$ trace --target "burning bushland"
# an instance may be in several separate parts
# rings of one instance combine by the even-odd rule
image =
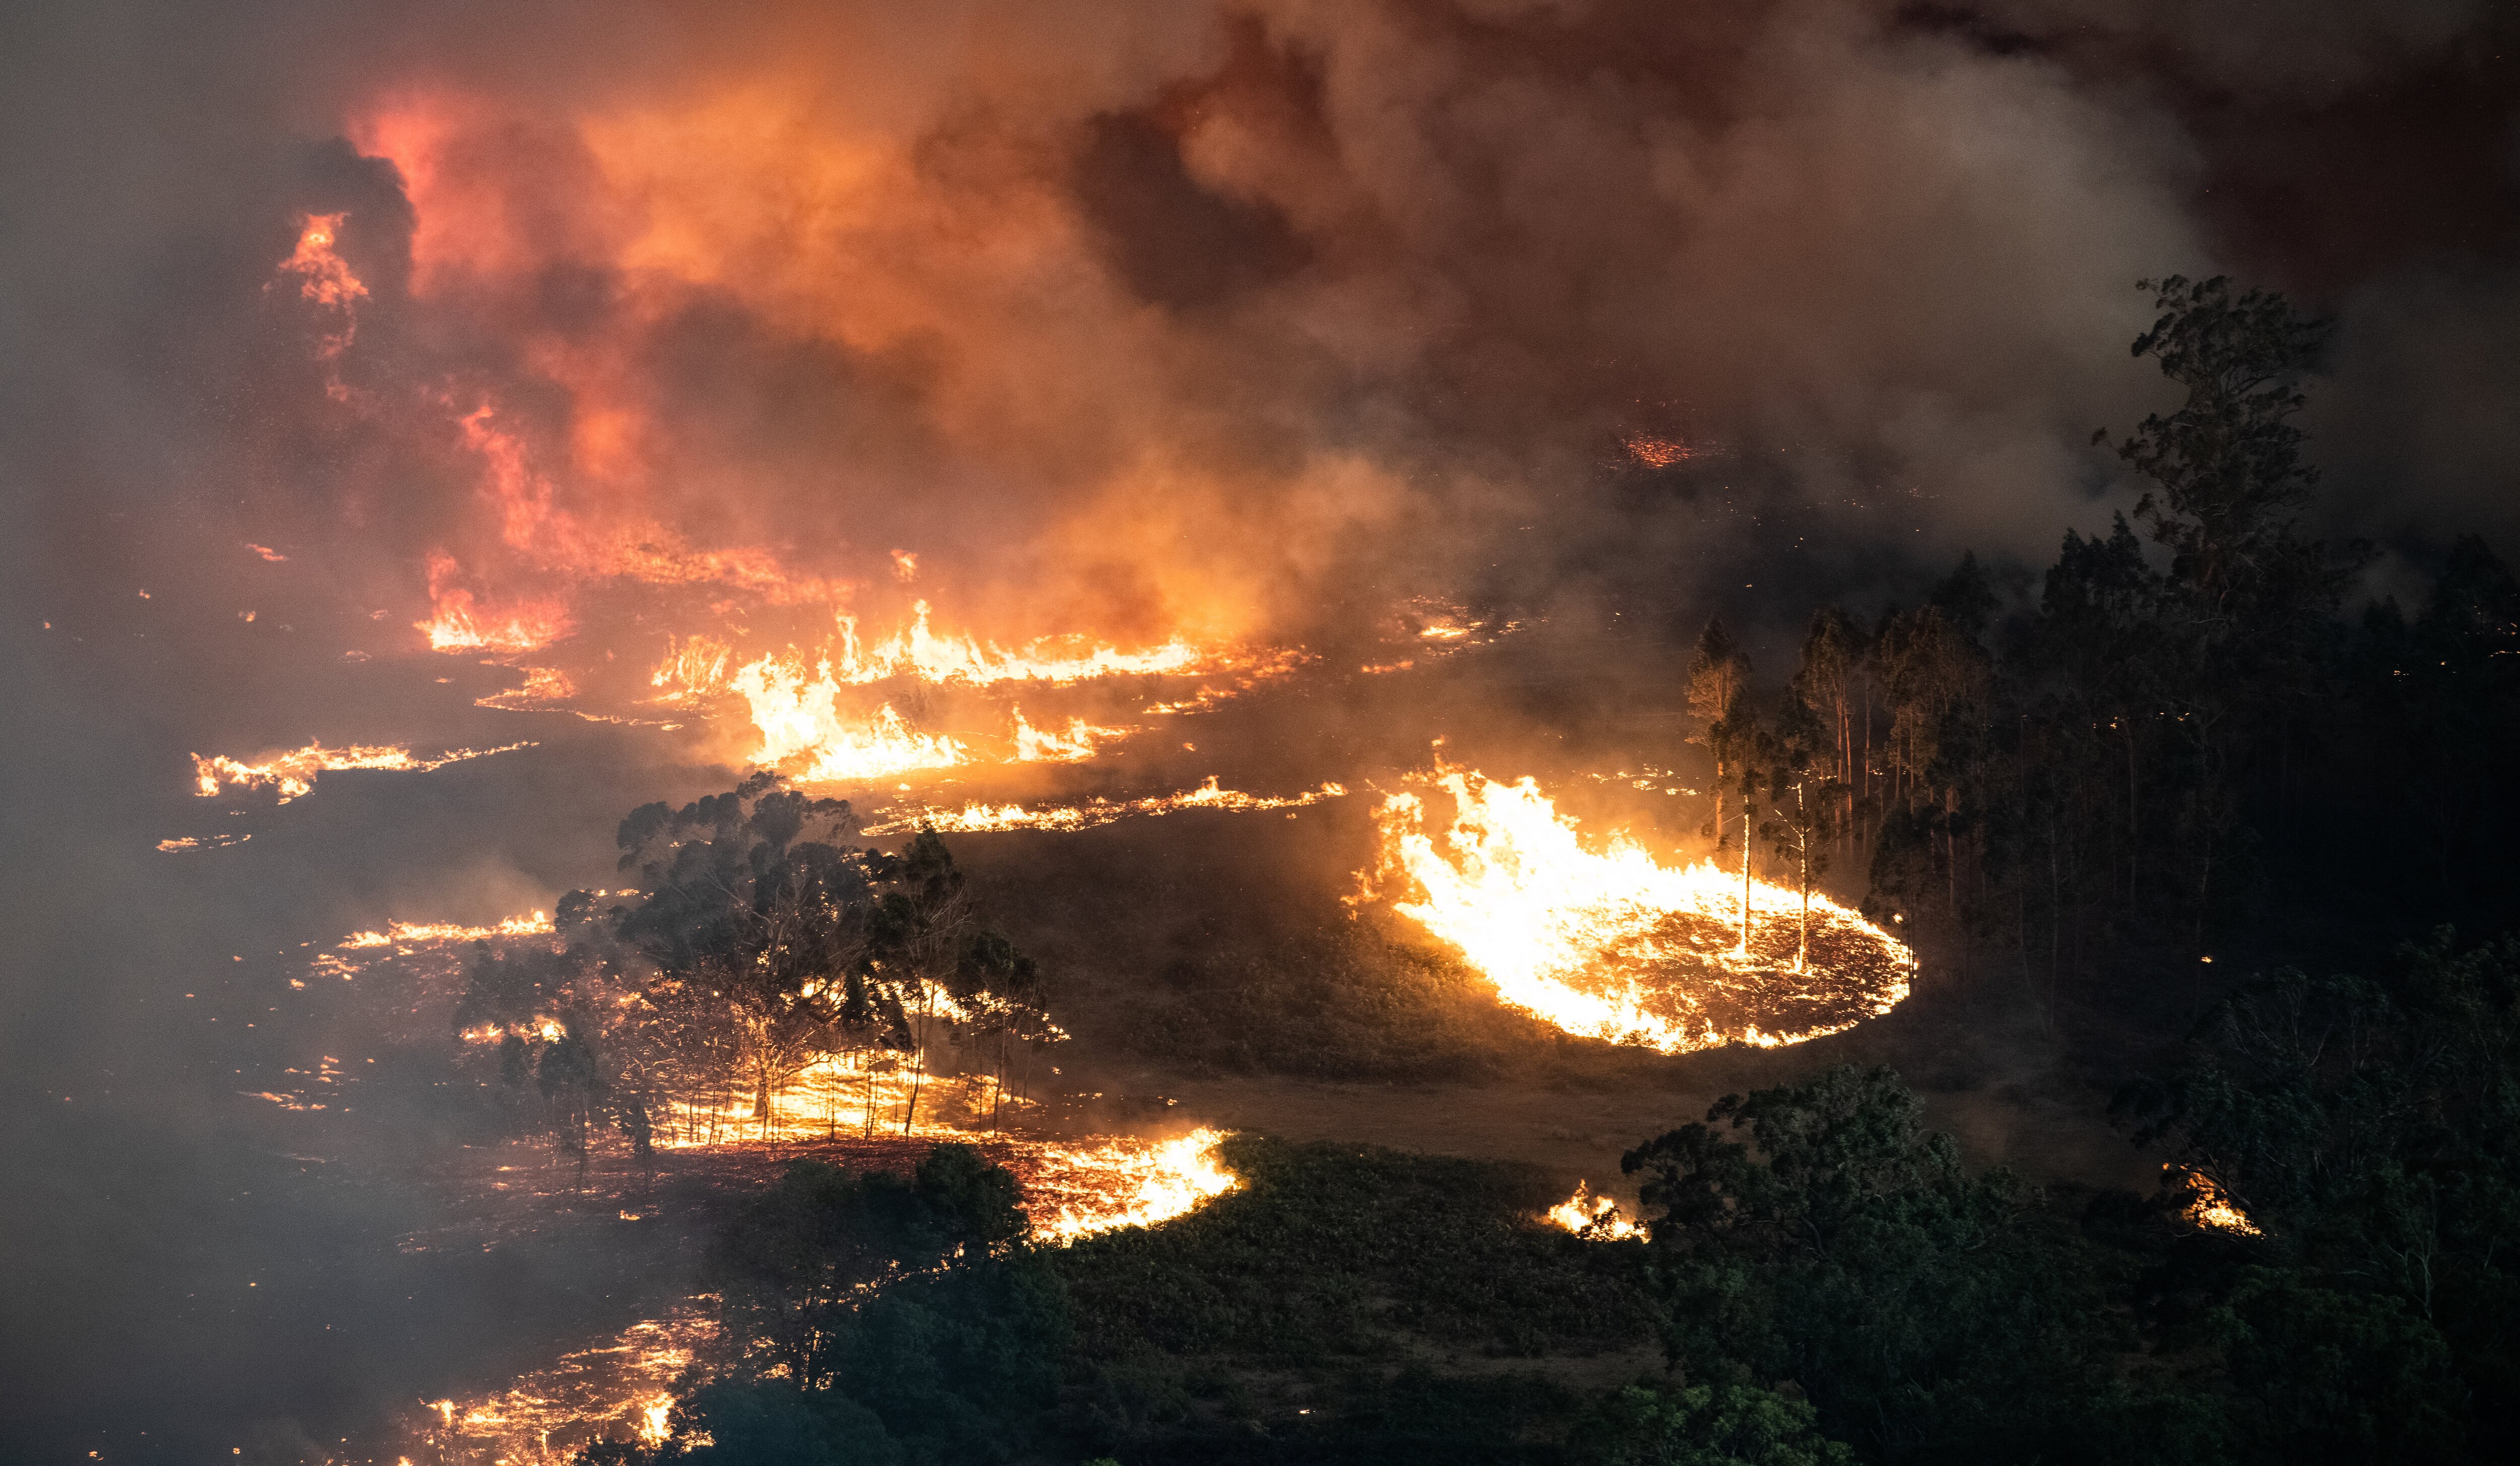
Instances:
[[[675,809],[658,803],[635,811],[619,827],[620,867],[643,883],[636,893],[608,899],[578,891],[560,901],[551,944],[482,953],[472,966],[453,1022],[508,1093],[536,1090],[539,1113],[564,1150],[583,1151],[596,1125],[617,1130],[633,1148],[842,1129],[907,1134],[953,1120],[992,1124],[1021,1097],[1037,1052],[1063,1037],[1049,1016],[1043,974],[1004,937],[984,927],[949,852],[931,832],[896,856],[838,843],[855,825],[846,801],[811,798],[761,775],[730,792]],[[943,1092],[929,1083],[931,1058],[950,1046],[966,1046],[981,1067]]]

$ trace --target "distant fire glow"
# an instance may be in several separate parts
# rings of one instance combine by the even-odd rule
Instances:
[[[1909,994],[1915,963],[1908,948],[1850,909],[1814,894],[1811,968],[1794,971],[1801,898],[1796,890],[1755,880],[1748,883],[1749,940],[1743,947],[1736,919],[1745,892],[1741,873],[1709,864],[1665,867],[1634,840],[1619,834],[1589,847],[1531,779],[1506,784],[1465,770],[1441,770],[1428,780],[1455,805],[1452,822],[1429,829],[1424,797],[1406,792],[1388,796],[1380,812],[1380,862],[1371,885],[1401,894],[1393,909],[1455,948],[1495,986],[1501,1000],[1572,1034],[1677,1052],[1728,1044],[1771,1046],[1819,1037],[1890,1010]]]
[[[419,757],[403,745],[353,745],[330,749],[319,742],[294,750],[265,754],[251,760],[194,754],[197,795],[215,798],[223,789],[276,789],[284,803],[311,792],[319,774],[332,771],[368,770],[402,772],[428,772],[459,762],[535,746],[527,741],[482,749],[453,749],[432,758]]]

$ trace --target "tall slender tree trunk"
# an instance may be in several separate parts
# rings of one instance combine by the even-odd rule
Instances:
[[[1745,795],[1743,802],[1743,830],[1741,863],[1742,884],[1739,912],[1740,922],[1739,952],[1746,956],[1748,939],[1750,932],[1751,842],[1747,821],[1748,801]]]
[[[2131,714],[2127,726],[2128,788],[2128,861],[2129,876],[2128,901],[2131,911],[2138,902],[2140,845],[2139,840],[2139,789],[2138,775],[2136,732]]]
[[[1800,860],[1801,909],[1796,970],[1799,974],[1807,970],[1811,893],[1810,845],[1812,832],[1808,822],[1803,784],[1796,782],[1797,818],[1800,822],[1797,843]]]

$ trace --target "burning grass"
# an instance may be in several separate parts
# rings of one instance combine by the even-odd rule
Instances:
[[[426,773],[456,763],[535,746],[530,741],[478,749],[450,749],[433,758],[418,757],[404,745],[354,745],[330,749],[317,741],[299,749],[267,753],[250,760],[194,754],[197,795],[215,798],[224,789],[275,789],[283,804],[310,792],[321,773],[351,770]]]
[[[1624,834],[1590,849],[1531,778],[1506,784],[1469,771],[1442,769],[1424,779],[1449,796],[1457,811],[1451,824],[1428,831],[1424,799],[1416,793],[1391,794],[1382,805],[1379,863],[1367,891],[1395,888],[1405,896],[1393,908],[1456,949],[1493,984],[1500,1000],[1573,1034],[1675,1053],[1731,1044],[1771,1046],[1821,1037],[1888,1011],[1908,996],[1916,963],[1908,948],[1849,908],[1708,864],[1671,868]],[[1810,953],[1801,947],[1807,912]]]

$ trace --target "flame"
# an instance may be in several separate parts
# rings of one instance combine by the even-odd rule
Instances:
[[[1430,780],[1455,802],[1457,817],[1440,837],[1424,832],[1424,803],[1416,793],[1390,794],[1382,805],[1379,869],[1366,878],[1370,894],[1379,874],[1421,899],[1399,901],[1393,908],[1453,946],[1495,986],[1501,1000],[1573,1034],[1677,1052],[1730,1042],[1770,1046],[1812,1039],[1887,1011],[1908,995],[1915,964],[1909,950],[1856,912],[1815,893],[1811,899],[1815,961],[1810,972],[1792,971],[1801,896],[1791,888],[1751,880],[1745,904],[1753,920],[1746,945],[1736,921],[1745,899],[1743,876],[1706,862],[1685,868],[1666,867],[1624,833],[1590,851],[1531,778],[1502,784],[1472,771],[1441,769]],[[1774,1010],[1768,1024],[1716,1012],[1721,1008]]]
[[[1214,1152],[1227,1133],[1202,1127],[1173,1139],[1150,1144],[1131,1137],[1111,1137],[1081,1145],[1043,1144],[1029,1150],[1025,1181],[1026,1204],[1038,1232],[1061,1242],[1124,1226],[1149,1226],[1184,1216],[1200,1203],[1234,1188],[1239,1179],[1222,1166]]]
[[[318,337],[317,356],[327,367],[326,395],[336,401],[348,401],[349,389],[338,375],[338,360],[356,338],[356,302],[369,296],[368,289],[334,249],[340,226],[348,215],[341,213],[303,216],[294,251],[276,267],[283,273],[299,277],[299,295],[336,316],[338,326]],[[286,558],[263,551],[265,559]]]
[[[576,695],[577,689],[573,681],[564,673],[552,668],[531,667],[523,669],[526,681],[522,687],[507,689],[476,699],[474,706],[513,711],[546,710]]]
[[[1093,759],[1100,743],[1128,735],[1129,729],[1089,725],[1080,717],[1070,718],[1064,733],[1035,729],[1027,722],[1019,707],[1012,709],[1018,762],[1072,762]]]
[[[199,850],[227,848],[244,843],[251,838],[250,833],[237,833],[172,838],[158,841],[156,848],[162,853],[178,853]]]
[[[661,692],[660,700],[672,702],[690,701],[731,690],[736,660],[735,647],[706,634],[696,634],[686,639],[669,636],[665,659],[652,672],[650,684]]]
[[[563,1355],[547,1367],[526,1373],[496,1394],[467,1400],[444,1399],[428,1403],[410,1428],[420,1446],[443,1461],[496,1460],[512,1466],[565,1466],[590,1439],[633,1439],[652,1446],[665,1441],[676,1380],[719,1338],[720,1329],[712,1313],[699,1300],[678,1306],[660,1317],[637,1322],[602,1343]]]
[[[1261,796],[1221,788],[1218,777],[1213,776],[1193,790],[1123,801],[1092,799],[1080,804],[1027,808],[1013,803],[996,805],[974,802],[956,810],[924,808],[906,811],[866,826],[862,832],[871,836],[900,833],[928,826],[944,833],[1000,831],[1019,829],[1076,830],[1105,824],[1132,816],[1158,816],[1186,809],[1210,809],[1230,811],[1267,811],[1305,807],[1347,794],[1344,786],[1333,781],[1293,796]]]
[[[402,745],[358,745],[330,749],[318,742],[296,750],[265,755],[256,763],[224,756],[192,755],[196,771],[196,794],[214,798],[225,785],[241,790],[259,787],[276,787],[283,803],[309,793],[319,773],[338,770],[383,770],[401,772],[429,772],[449,764],[535,746],[528,741],[489,748],[449,750],[434,759],[419,758]]]
[[[432,649],[442,651],[489,650],[516,654],[535,650],[566,635],[573,627],[564,601],[554,598],[520,598],[497,606],[477,600],[472,591],[457,583],[461,565],[449,555],[432,551],[428,558],[428,576],[431,607],[431,617],[414,625],[426,635]]]
[[[423,946],[509,937],[550,935],[555,929],[550,914],[538,910],[527,914],[509,917],[484,927],[452,923],[422,923],[390,921],[383,930],[370,930],[351,934],[338,944],[338,949],[348,951],[393,948],[404,954]]]
[[[494,1459],[515,1466],[559,1466],[573,1459],[585,1440],[626,1436],[652,1446],[668,1439],[674,1384],[722,1335],[703,1299],[698,1298],[518,1378],[504,1391],[474,1399],[428,1401],[409,1427],[422,1445],[445,1459]],[[1176,1219],[1239,1183],[1214,1154],[1227,1133],[1204,1128],[1162,1142],[1116,1135],[1074,1144],[1024,1140],[985,1141],[1022,1179],[1023,1204],[1039,1236],[1058,1244],[1126,1226],[1149,1226]]]
[[[967,634],[939,634],[931,629],[931,606],[924,600],[914,602],[912,622],[870,649],[860,646],[855,617],[839,616],[839,653],[832,660],[840,681],[860,684],[899,677],[939,684],[959,682],[979,685],[1023,681],[1064,684],[1120,674],[1151,675],[1192,672],[1211,660],[1201,649],[1179,638],[1145,651],[1125,651],[1074,638],[1045,638],[1014,651]]]
[[[888,702],[864,723],[844,718],[838,711],[841,690],[827,660],[809,677],[801,660],[772,655],[742,668],[729,685],[748,702],[761,741],[749,758],[763,767],[796,768],[796,777],[807,782],[832,782],[878,778],[914,771],[955,766],[969,759],[965,746],[951,736],[914,732]]]
[[[1600,1240],[1622,1240],[1643,1236],[1643,1229],[1625,1215],[1614,1198],[1590,1194],[1586,1181],[1580,1181],[1570,1198],[1550,1209],[1545,1215],[1549,1222],[1578,1235]]]
[[[2264,1234],[2226,1189],[2199,1171],[2186,1169],[2176,1178],[2191,1198],[2182,1214],[2193,1225],[2255,1238]]]

